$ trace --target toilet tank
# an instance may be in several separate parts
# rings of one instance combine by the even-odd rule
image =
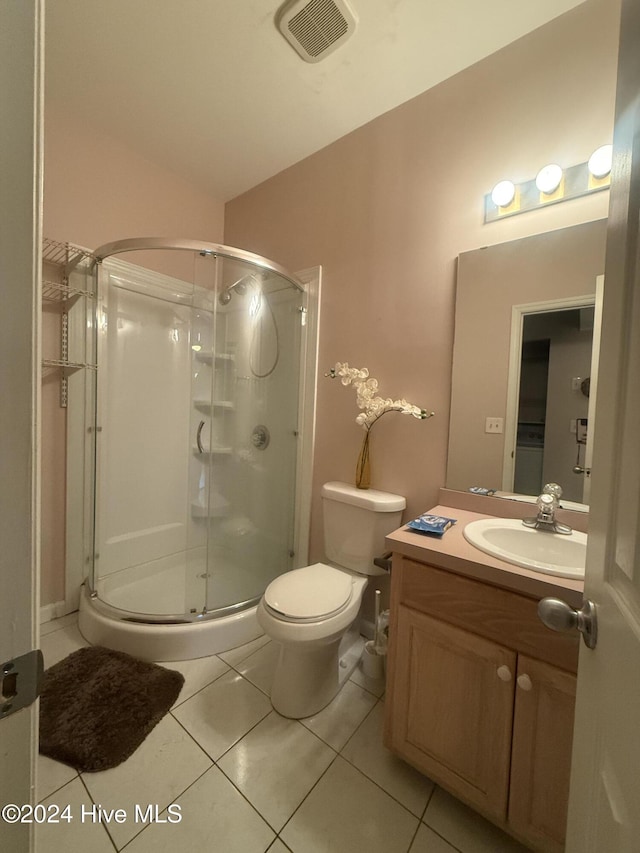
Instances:
[[[402,496],[371,489],[363,490],[342,482],[330,482],[323,485],[321,492],[323,510],[325,555],[328,561],[361,574],[374,575],[385,573],[373,565],[373,559],[385,552],[384,537],[400,526],[402,514],[407,500]]]

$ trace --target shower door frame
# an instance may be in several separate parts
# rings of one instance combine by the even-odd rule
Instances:
[[[302,300],[299,376],[298,429],[299,438],[296,457],[294,546],[294,567],[304,566],[308,560],[310,528],[312,473],[315,431],[316,392],[318,364],[319,315],[321,291],[322,267],[318,266],[303,270],[293,276],[283,268],[261,257],[242,250],[194,241],[176,241],[175,248],[206,252],[228,258],[237,258],[276,272],[301,290]],[[93,562],[94,536],[90,536],[67,516],[67,558],[65,572],[65,600],[56,604],[56,616],[76,610],[80,586],[87,583],[93,603],[99,611],[112,618],[134,619],[149,624],[167,624],[190,621],[185,614],[171,614],[165,619],[155,619],[148,614],[124,613],[119,618],[117,609],[103,603],[88,583],[88,567]],[[76,495],[85,493],[86,474],[84,466],[78,464],[77,442],[80,429],[88,436],[83,426],[88,392],[84,387],[82,392],[69,397],[67,414],[70,424],[77,424],[67,433],[67,492]],[[96,275],[100,276],[102,265],[100,257],[106,257],[109,246],[131,244],[129,248],[122,248],[121,252],[128,251],[141,241],[133,240],[109,244],[97,251]],[[144,248],[167,248],[168,241],[154,238],[144,241]],[[93,508],[89,514],[93,516],[95,509],[95,488],[93,494],[84,494],[84,506],[90,501]],[[117,259],[117,263],[128,263],[122,259]],[[69,445],[73,434],[73,446]]]

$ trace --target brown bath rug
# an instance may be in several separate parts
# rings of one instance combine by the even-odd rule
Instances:
[[[80,649],[45,671],[40,702],[40,753],[82,771],[96,772],[115,767],[128,758],[138,747],[175,702],[184,682],[183,674],[98,646]]]

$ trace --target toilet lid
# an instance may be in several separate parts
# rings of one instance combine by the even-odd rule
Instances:
[[[270,583],[264,595],[265,603],[273,610],[287,618],[298,620],[311,620],[329,616],[345,608],[352,596],[352,578],[346,573],[321,563],[317,563],[310,566],[290,571],[280,576]]]

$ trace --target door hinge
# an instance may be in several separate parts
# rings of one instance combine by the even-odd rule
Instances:
[[[32,704],[40,694],[44,669],[42,652],[38,648],[23,655],[3,663],[0,669],[0,719],[5,717]]]

